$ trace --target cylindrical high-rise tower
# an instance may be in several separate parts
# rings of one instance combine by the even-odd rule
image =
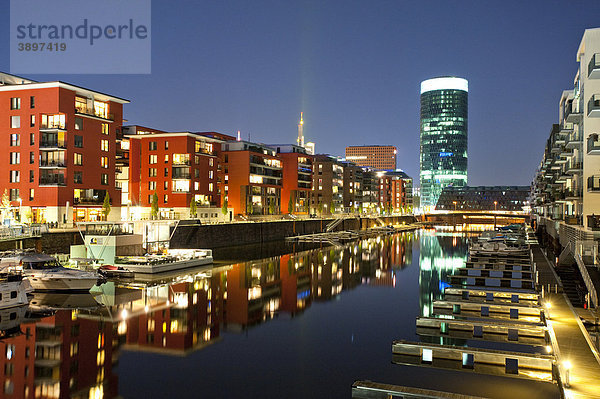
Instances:
[[[452,77],[440,77],[426,80],[421,83],[420,110],[420,169],[421,207],[435,207],[438,199],[443,188],[447,186],[467,186],[467,136],[468,114],[468,81],[462,78]]]

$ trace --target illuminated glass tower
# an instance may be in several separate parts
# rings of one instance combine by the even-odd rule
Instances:
[[[441,77],[423,81],[421,85],[420,110],[421,121],[420,128],[420,169],[421,207],[435,206],[443,188],[447,186],[467,186],[467,136],[468,114],[468,80],[455,77]]]

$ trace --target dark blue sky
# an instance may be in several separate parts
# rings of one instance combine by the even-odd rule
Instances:
[[[506,1],[347,1],[152,1],[152,75],[29,75],[36,80],[61,80],[131,99],[124,112],[129,122],[172,131],[217,131],[232,134],[241,129],[243,137],[262,142],[294,142],[300,110],[305,113],[305,136],[316,143],[318,152],[343,156],[345,145],[390,144],[398,146],[398,165],[418,181],[419,121],[419,82],[427,78],[452,74],[469,79],[469,185],[528,184],[540,159],[551,124],[557,122],[558,102],[562,90],[571,88],[577,67],[575,56],[584,29],[600,26],[600,0],[558,1],[548,0]],[[8,46],[8,13],[1,13],[0,70],[9,71]]]

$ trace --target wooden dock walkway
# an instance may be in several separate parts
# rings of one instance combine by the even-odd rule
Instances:
[[[559,367],[562,381],[565,386],[565,398],[600,398],[600,358],[589,338],[578,316],[563,293],[546,293],[542,302],[549,302],[551,305],[548,322],[555,334],[555,352],[559,360]],[[554,286],[560,283],[550,264],[538,246],[532,246],[533,257],[539,272],[539,284]],[[567,370],[569,364],[571,368]]]

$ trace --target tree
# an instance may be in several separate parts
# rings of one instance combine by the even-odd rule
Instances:
[[[294,209],[294,202],[292,196],[290,196],[288,203],[288,213],[293,213]]]
[[[157,219],[158,217],[159,212],[158,201],[158,196],[156,191],[155,191],[152,197],[151,211],[151,215],[152,219]]]
[[[246,210],[247,215],[252,215],[253,213],[253,205],[251,201],[250,201],[247,203]]]
[[[360,213],[362,216],[363,212],[363,207],[362,203],[361,203],[358,208],[359,215]]]
[[[189,208],[190,217],[195,218],[197,217],[197,205],[195,199],[192,199],[190,203],[190,210]]]
[[[111,210],[111,208],[110,199],[109,194],[107,190],[104,199],[104,201],[102,207],[102,213],[104,217],[105,220],[107,220],[107,218]]]
[[[334,214],[335,210],[335,205],[333,201],[333,199],[330,204],[330,214]]]
[[[221,210],[222,213],[225,217],[228,213],[228,200],[226,199],[224,199],[223,204]]]
[[[318,211],[321,216],[323,212],[323,205],[324,204],[320,203],[318,205]]]
[[[268,211],[269,209],[269,214],[271,214],[271,215],[275,214],[275,200],[271,200],[269,204]]]

